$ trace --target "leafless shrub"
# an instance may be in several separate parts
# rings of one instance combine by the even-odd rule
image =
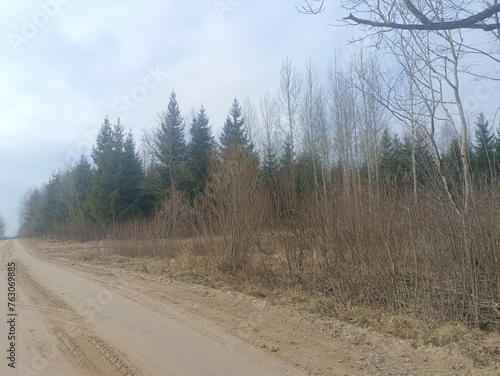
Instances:
[[[178,191],[174,189],[170,193],[162,202],[158,210],[152,219],[134,221],[119,225],[114,226],[109,232],[108,236],[111,245],[110,248],[112,253],[134,257],[170,258],[177,255],[184,245],[182,239],[192,235],[192,210],[186,198]]]
[[[251,254],[263,228],[265,202],[260,179],[256,164],[246,151],[235,148],[221,160],[213,163],[211,176],[211,180],[208,184],[203,199],[203,205],[208,215],[208,222],[204,224],[204,236],[215,237],[218,251],[215,255],[219,260],[221,266],[234,270],[240,269],[244,266]]]

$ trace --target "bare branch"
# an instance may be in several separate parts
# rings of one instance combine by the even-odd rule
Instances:
[[[356,23],[372,27],[383,28],[407,30],[420,30],[433,31],[442,30],[465,29],[480,29],[486,31],[492,31],[500,28],[500,24],[496,21],[492,24],[484,24],[482,22],[496,15],[500,12],[500,4],[493,5],[478,13],[460,20],[437,22],[431,22],[417,9],[413,5],[409,0],[404,0],[405,4],[408,8],[423,24],[403,24],[395,22],[380,22],[359,18],[350,13],[349,16],[344,18],[344,20],[349,20]]]

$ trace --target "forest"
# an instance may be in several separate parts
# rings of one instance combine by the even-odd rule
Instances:
[[[202,105],[194,116],[183,116],[174,90],[154,129],[145,130],[139,146],[119,120],[104,119],[90,156],[83,155],[78,163],[53,174],[45,185],[28,191],[21,202],[19,236],[82,241],[105,240],[113,253],[131,257],[181,260],[186,269],[199,273],[228,274],[257,286],[300,290],[341,304],[371,307],[433,320],[450,320],[490,331],[500,328],[500,230],[500,207],[496,199],[500,193],[500,131],[495,131],[496,117],[482,113],[478,106],[466,108],[462,83],[466,74],[485,81],[489,78],[466,67],[487,53],[465,43],[460,30],[395,32],[393,39],[382,35],[385,53],[392,56],[392,65],[379,62],[381,53],[360,47],[349,59],[333,58],[326,73],[318,71],[312,58],[300,70],[289,56],[282,60],[278,90],[264,94],[258,102],[233,100],[217,138],[206,110]]]

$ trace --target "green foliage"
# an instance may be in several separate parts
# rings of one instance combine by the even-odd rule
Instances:
[[[96,166],[89,197],[91,214],[95,221],[104,227],[140,214],[140,187],[143,178],[141,165],[135,150],[133,139],[130,133],[125,140],[123,127],[119,122],[112,126],[106,117],[99,132],[96,143],[92,151],[92,157]]]
[[[382,134],[380,149],[379,165],[381,182],[393,188],[404,189],[408,189],[413,186],[414,173],[413,172],[413,152],[415,155],[415,177],[418,185],[423,186],[432,182],[435,177],[435,166],[431,155],[422,137],[418,135],[413,139],[406,135],[402,143],[397,134],[391,136],[389,130],[385,129]]]
[[[269,191],[273,192],[276,190],[278,183],[278,178],[280,167],[278,159],[277,154],[273,148],[270,147],[265,149],[261,169],[261,174],[263,178],[265,184]]]
[[[411,156],[408,155],[408,150],[404,148],[398,135],[393,135],[392,138],[388,129],[384,129],[382,136],[380,150],[380,161],[379,161],[381,181],[396,187],[403,187],[404,183],[409,181],[411,174]]]
[[[495,140],[494,136],[485,117],[484,113],[480,113],[475,124],[475,145],[473,148],[472,163],[471,163],[473,170],[477,175],[478,178],[482,180],[487,179],[491,179],[494,171]]]
[[[210,160],[214,157],[215,149],[215,143],[212,135],[208,117],[202,105],[197,115],[193,120],[190,130],[191,140],[188,146],[187,168],[189,176],[189,188],[190,198],[193,199],[204,191],[209,174],[209,170]]]
[[[446,153],[444,154],[442,159],[443,163],[443,168],[446,174],[447,179],[450,186],[455,193],[461,192],[462,188],[461,187],[463,180],[463,162],[461,156],[461,150],[460,143],[458,138],[454,138],[449,147]]]
[[[242,116],[241,107],[236,97],[233,101],[231,108],[224,124],[220,138],[220,147],[222,158],[226,155],[231,155],[233,151],[237,152],[242,151],[258,165],[258,157],[254,150],[254,146],[250,141],[245,126],[245,121]]]
[[[140,216],[143,211],[144,206],[141,195],[141,188],[144,178],[143,170],[138,156],[136,152],[135,143],[131,132],[130,131],[125,140],[122,156],[120,177],[119,181],[120,197],[117,212],[119,213],[118,218],[121,221]]]
[[[37,236],[44,236],[46,231],[42,214],[42,208],[44,197],[44,188],[39,189],[33,189],[26,192],[22,199],[19,215],[20,225],[21,223],[18,236],[22,237]]]
[[[89,216],[90,211],[89,206],[89,194],[92,184],[93,174],[91,166],[86,157],[82,155],[78,163],[75,167],[71,172],[72,175],[75,193],[74,201],[75,209],[75,216],[82,218]]]
[[[282,153],[280,162],[282,174],[293,176],[294,166],[296,162],[295,158],[295,154],[292,149],[292,145],[290,136],[287,136],[283,145]]]
[[[317,192],[317,188],[321,185],[322,178],[321,171],[321,162],[319,156],[308,153],[305,153],[298,158],[296,166],[296,188],[299,198],[303,198],[314,192]]]
[[[156,150],[158,161],[157,167],[159,171],[162,183],[162,189],[164,191],[159,193],[163,197],[169,189],[176,188],[185,190],[186,177],[185,168],[185,163],[187,159],[187,149],[184,132],[183,123],[183,119],[180,114],[180,111],[174,90],[170,96],[168,107],[167,111],[160,114],[160,126],[156,135]]]

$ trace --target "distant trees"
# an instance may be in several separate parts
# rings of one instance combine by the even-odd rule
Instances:
[[[123,127],[118,119],[118,124],[112,125],[106,117],[97,138],[96,144],[92,151],[92,156],[95,166],[95,171],[89,196],[91,216],[103,227],[138,216],[141,212],[140,197],[140,188],[143,178],[143,171],[137,154],[131,132],[125,137]]]
[[[174,257],[188,244],[190,255],[183,262],[210,261],[209,270],[248,276],[252,282],[266,281],[331,293],[341,301],[354,301],[416,312],[422,304],[422,315],[451,315],[477,324],[497,321],[496,300],[499,276],[495,261],[498,239],[498,175],[500,171],[500,131],[495,133],[485,114],[477,116],[474,133],[469,120],[453,123],[467,112],[447,112],[446,90],[441,90],[449,67],[458,68],[453,59],[439,67],[418,59],[416,50],[398,49],[405,78],[394,81],[398,88],[387,87],[375,54],[357,53],[347,64],[335,59],[323,77],[310,58],[300,73],[288,57],[283,61],[278,91],[264,95],[256,108],[248,98],[242,107],[236,97],[232,100],[226,119],[217,126],[219,137],[215,138],[207,112],[203,106],[186,123],[174,90],[170,95],[166,111],[160,113],[157,127],[144,134],[140,160],[132,133],[126,134],[119,120],[114,125],[105,117],[90,157],[82,156],[76,165],[54,173],[45,184],[26,193],[21,203],[19,235],[85,240],[106,237],[127,240],[118,244],[129,254]],[[444,143],[438,142],[436,127],[444,121],[454,133]],[[467,189],[473,193],[472,200],[463,200]],[[194,235],[193,248],[185,238]],[[420,58],[432,56],[425,48]],[[472,184],[466,186],[467,174]]]
[[[2,215],[0,213],[0,239],[1,239],[5,238],[6,234],[6,222]]]
[[[143,169],[135,149],[135,144],[131,133],[125,135],[120,121],[113,124],[105,117],[92,152],[93,167],[83,155],[76,165],[62,171],[55,172],[46,184],[40,188],[32,190],[26,193],[21,203],[20,214],[20,236],[45,236],[57,234],[83,233],[93,222],[103,229],[110,225],[141,216],[143,209],[141,190],[144,178]]]
[[[21,200],[19,212],[20,226],[18,237],[46,236],[47,230],[45,223],[45,219],[42,214],[42,207],[44,199],[45,187],[38,188],[40,189],[35,188],[30,190],[25,193]]]
[[[205,107],[201,106],[189,125],[189,138],[185,133],[185,124],[175,91],[171,92],[166,111],[160,113],[157,128],[146,134],[142,147],[145,157],[140,160],[132,133],[126,134],[119,119],[114,125],[105,117],[91,153],[92,163],[84,156],[67,170],[54,172],[46,184],[27,193],[21,202],[21,235],[42,236],[92,230],[96,234],[118,224],[145,217],[152,218],[164,206],[164,200],[172,199],[176,202],[187,202],[193,207],[214,207],[211,199],[222,200],[221,192],[228,190],[241,201],[243,197],[234,193],[239,188],[227,176],[246,178],[253,194],[265,194],[272,208],[269,218],[279,219],[282,226],[293,213],[297,214],[312,197],[317,202],[332,199],[330,193],[335,186],[354,203],[367,191],[370,205],[384,195],[412,193],[417,203],[418,193],[442,186],[440,174],[453,199],[463,194],[464,161],[462,140],[456,137],[446,149],[436,151],[434,115],[425,116],[438,104],[417,95],[403,98],[409,92],[423,94],[416,81],[411,79],[396,101],[404,131],[398,133],[388,125],[388,112],[382,101],[384,88],[379,76],[379,68],[374,56],[358,53],[347,66],[333,62],[324,81],[316,70],[312,58],[307,61],[304,74],[299,73],[288,56],[283,62],[280,73],[280,85],[274,96],[267,92],[255,109],[248,98],[243,110],[238,99],[234,97],[216,142]],[[489,184],[500,170],[500,133],[494,134],[485,115],[480,113],[475,124],[475,139],[467,154],[472,162],[467,171],[474,178],[476,185]],[[259,151],[248,133],[258,142]]]

